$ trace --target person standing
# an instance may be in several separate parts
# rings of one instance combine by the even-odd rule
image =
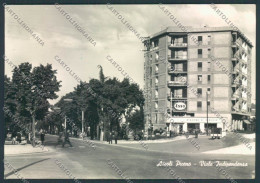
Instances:
[[[112,145],[112,132],[109,132],[109,145],[111,143]]]
[[[15,146],[16,142],[16,132],[14,130],[12,133],[12,138],[11,136],[12,140],[12,144],[14,144]]]
[[[21,132],[18,132],[17,135],[17,140],[19,144],[21,143],[21,139],[22,135]]]
[[[115,140],[115,144],[117,144],[118,134],[118,132],[116,130],[114,136]]]
[[[69,139],[69,133],[67,132],[65,132],[65,137],[62,147],[64,147],[64,146],[67,142],[70,146],[71,148],[72,146],[72,145]]]
[[[65,135],[61,132],[59,132],[59,136],[57,140],[57,145],[55,147],[61,144],[62,145],[64,141],[64,136],[62,135]]]
[[[42,129],[41,131],[40,137],[41,139],[41,144],[44,145],[45,135],[44,131]]]

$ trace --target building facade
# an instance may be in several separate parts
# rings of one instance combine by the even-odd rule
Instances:
[[[200,129],[203,133],[207,128],[222,128],[222,130],[243,130],[250,116],[251,108],[251,58],[252,44],[248,39],[238,32],[229,27],[214,27],[190,28],[188,32],[184,32],[175,27],[170,27],[149,37],[144,41],[145,51],[144,56],[145,60],[144,65],[144,80],[145,104],[144,111],[145,113],[146,129],[153,125],[153,129],[159,128],[176,131],[177,133],[186,132],[193,129]]]

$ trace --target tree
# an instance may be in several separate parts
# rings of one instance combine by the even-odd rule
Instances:
[[[130,124],[129,123],[129,128],[130,128],[134,131],[135,135],[141,130],[144,129],[144,116],[142,111],[140,110],[135,110],[132,114],[131,113],[127,119],[127,120]]]
[[[32,130],[33,138],[32,145],[35,146],[35,120],[42,120],[46,115],[48,111],[49,105],[48,99],[55,99],[59,96],[55,93],[59,91],[61,81],[57,81],[56,75],[57,71],[52,69],[52,65],[48,64],[45,66],[41,65],[32,69],[32,65],[27,62],[21,64],[17,67],[15,67],[13,71],[13,75],[12,79],[15,90],[16,95],[15,95],[17,107],[17,113],[25,124],[31,122],[32,124]]]
[[[4,112],[5,110],[4,116],[6,127],[5,125],[6,129],[5,130],[9,129],[11,131],[15,131],[15,127],[17,129],[14,123],[13,123],[14,121],[13,116],[15,116],[17,104],[16,106],[15,91],[15,89],[13,83],[10,78],[5,75],[4,78],[4,103],[5,101],[4,108]]]
[[[67,116],[71,118],[77,127],[81,127],[81,112],[84,108],[84,114],[87,124],[90,128],[91,139],[97,137],[97,128],[99,125],[102,129],[103,127],[102,131],[107,133],[113,130],[120,131],[120,124],[122,116],[129,114],[138,106],[140,110],[140,116],[143,112],[144,98],[142,92],[137,84],[130,84],[129,79],[125,79],[121,81],[114,77],[112,78],[105,77],[102,66],[99,66],[99,79],[91,79],[89,83],[83,82],[77,85],[71,93],[65,95],[56,105],[62,109],[66,114]],[[65,98],[69,98],[74,99],[69,105],[62,100]]]

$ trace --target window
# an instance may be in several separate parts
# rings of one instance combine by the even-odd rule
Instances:
[[[198,71],[202,71],[202,62],[198,62]]]
[[[208,39],[208,45],[212,44],[211,43],[211,36],[209,34]]]
[[[198,58],[202,58],[202,49],[198,49]]]
[[[156,64],[155,67],[155,74],[158,74],[159,70],[159,64]]]
[[[202,44],[202,36],[198,36],[198,40],[199,44]]]
[[[197,91],[197,95],[199,98],[202,94],[202,88],[198,88]]]
[[[158,102],[155,102],[155,109],[158,109]]]
[[[159,43],[159,40],[155,40],[154,43],[154,47],[158,47]]]
[[[202,75],[198,75],[198,82],[199,84],[202,83]]]
[[[212,70],[211,69],[211,62],[208,62],[208,71]]]
[[[210,96],[210,90],[211,92],[210,88],[207,88],[207,91]]]
[[[158,96],[158,90],[155,90],[155,97],[157,100]]]
[[[197,101],[197,107],[198,111],[201,111],[202,107],[202,102],[201,101]]]
[[[157,62],[159,59],[159,52],[156,52],[155,58]]]
[[[211,75],[208,75],[208,83],[210,83],[211,79]]]
[[[183,43],[187,43],[187,38],[186,35],[183,39]]]
[[[210,58],[211,53],[211,49],[208,49],[208,58]]]
[[[158,76],[156,76],[155,79],[155,83],[157,86],[159,81],[158,80]]]
[[[207,107],[210,108],[210,101],[207,101]]]

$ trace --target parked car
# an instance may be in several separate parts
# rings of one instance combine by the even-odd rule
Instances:
[[[212,128],[211,133],[211,138],[214,139],[218,138],[218,139],[222,138],[222,128]]]

